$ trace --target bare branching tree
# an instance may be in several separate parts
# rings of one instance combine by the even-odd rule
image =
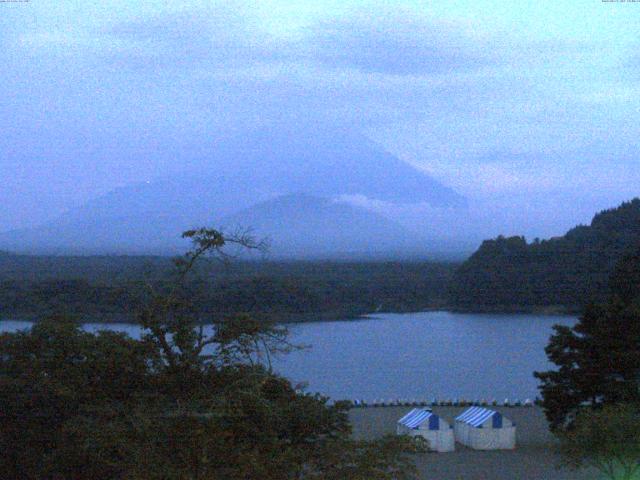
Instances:
[[[269,247],[266,241],[256,239],[249,230],[239,230],[229,235],[215,229],[201,228],[184,232],[181,237],[192,240],[192,248],[184,255],[175,259],[176,277],[167,293],[158,293],[152,285],[148,286],[150,297],[140,315],[141,324],[146,331],[145,339],[155,345],[161,354],[158,367],[181,368],[200,368],[203,363],[212,363],[220,365],[243,362],[253,365],[259,363],[270,369],[273,354],[285,353],[297,348],[287,340],[288,333],[286,328],[253,319],[245,314],[223,319],[202,319],[188,298],[181,294],[186,282],[198,263],[206,259],[225,262],[236,256],[228,252],[228,247],[244,250],[263,252]],[[213,325],[212,329],[205,328],[203,320],[209,320]]]

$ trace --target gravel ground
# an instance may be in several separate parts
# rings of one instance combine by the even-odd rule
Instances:
[[[513,408],[493,407],[517,424],[517,446],[515,450],[507,451],[475,451],[456,443],[456,451],[449,453],[429,453],[417,455],[416,462],[422,479],[447,480],[587,480],[602,478],[598,473],[590,469],[575,471],[559,468],[559,457],[554,451],[555,441],[548,429],[543,412],[537,407],[517,407]],[[383,407],[373,408],[353,409],[350,413],[355,435],[360,438],[372,439],[387,433],[395,433],[397,419],[409,411],[410,407]],[[435,412],[450,423],[465,408],[453,407],[433,407]]]

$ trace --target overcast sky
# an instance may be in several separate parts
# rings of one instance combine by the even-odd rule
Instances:
[[[276,120],[306,122],[313,118],[334,124],[356,126],[386,148],[472,199],[534,204],[568,191],[579,206],[557,204],[543,235],[582,219],[588,212],[640,193],[638,145],[640,141],[640,3],[617,3],[598,0],[562,1],[320,1],[193,2],[32,0],[26,3],[0,3],[0,230],[33,225],[115,187],[187,168],[182,159],[163,154],[169,145],[192,145],[227,131]]]

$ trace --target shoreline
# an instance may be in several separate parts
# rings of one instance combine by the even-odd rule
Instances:
[[[553,305],[544,306],[544,305],[525,306],[519,305],[501,305],[496,307],[488,306],[479,306],[469,307],[451,306],[446,310],[452,313],[487,314],[529,314],[555,316],[573,316],[578,315],[583,311],[583,307],[579,306]]]
[[[285,325],[307,323],[370,320],[375,320],[375,316],[388,314],[405,315],[433,312],[443,312],[455,314],[473,314],[484,315],[488,314],[503,315],[517,314],[547,316],[578,316],[583,310],[578,308],[568,308],[563,306],[533,307],[514,306],[507,308],[459,308],[439,305],[440,306],[428,307],[420,310],[378,311],[361,313],[345,312],[328,312],[320,313],[255,315],[255,318],[265,321]],[[134,314],[128,315],[101,315],[90,318],[77,318],[79,323],[114,324],[137,324]],[[51,312],[37,314],[20,314],[0,315],[0,321],[20,321],[37,323],[42,317],[53,314]],[[211,325],[217,322],[212,321],[200,323],[204,325]]]

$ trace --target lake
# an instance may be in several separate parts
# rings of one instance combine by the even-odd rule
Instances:
[[[574,325],[576,317],[520,314],[464,314],[445,312],[423,312],[406,314],[377,314],[361,320],[289,324],[291,339],[294,343],[312,345],[310,349],[294,352],[275,361],[275,368],[294,382],[308,382],[310,391],[318,391],[335,399],[343,398],[371,400],[453,398],[497,400],[534,398],[538,393],[533,371],[551,367],[543,352],[554,324]],[[84,325],[87,330],[94,331],[102,329],[123,330],[135,337],[140,335],[140,327],[132,324],[93,324]],[[0,331],[11,331],[30,327],[30,322],[0,320]]]

